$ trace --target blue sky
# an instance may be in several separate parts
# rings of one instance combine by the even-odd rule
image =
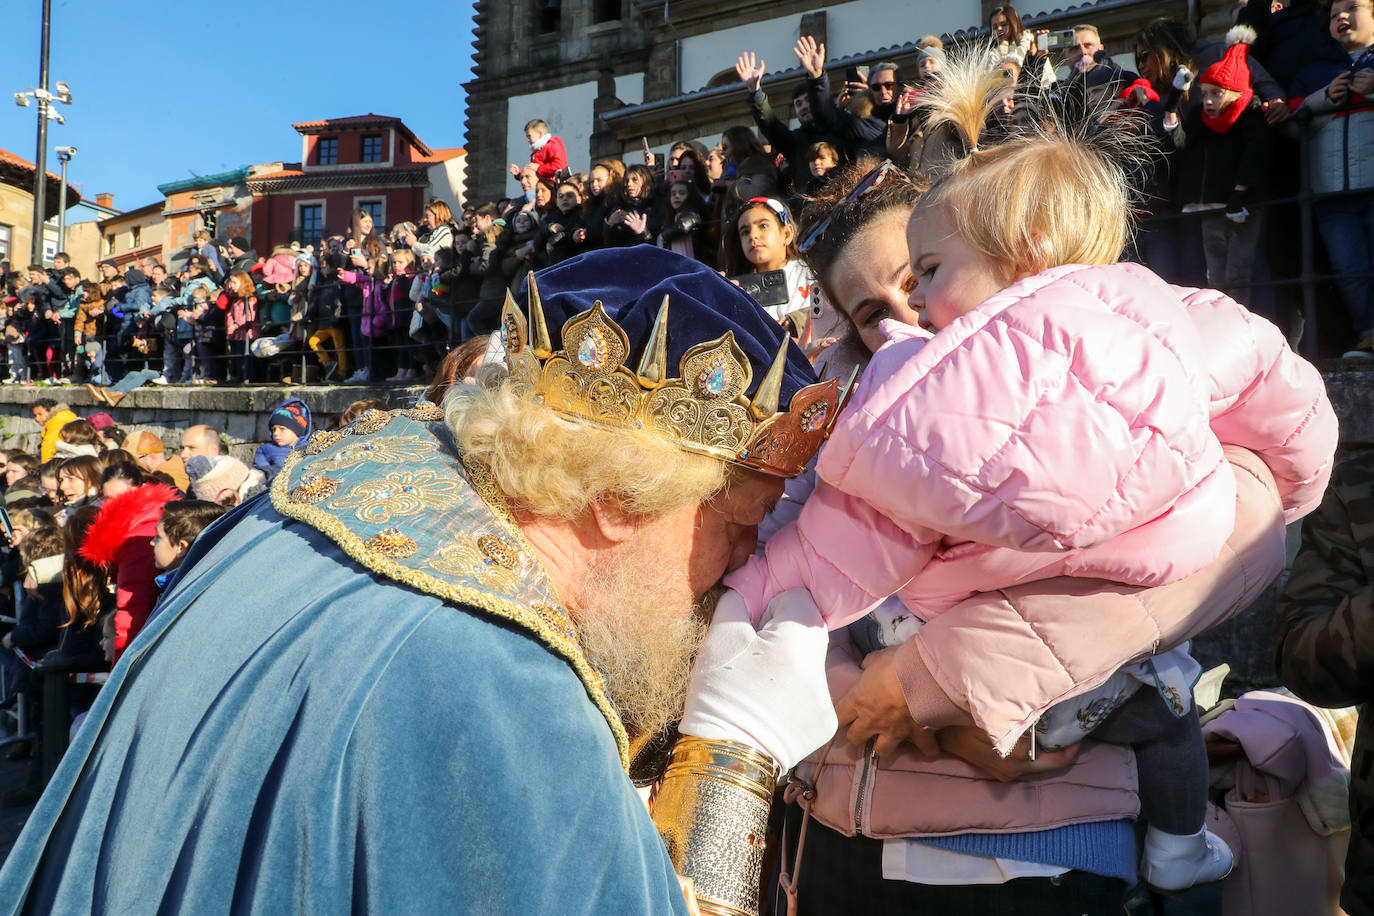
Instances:
[[[56,173],[55,145],[77,146],[67,177],[88,199],[107,191],[115,195],[114,207],[127,210],[160,200],[157,184],[233,169],[248,163],[298,159],[301,141],[290,123],[373,112],[401,117],[431,148],[463,145],[465,96],[461,84],[471,78],[472,0],[413,0],[399,5],[317,0],[240,0],[232,4],[154,0],[53,0],[50,85],[61,79],[70,84],[75,104],[59,107],[67,124],[50,123],[48,138],[49,169]],[[18,108],[9,95],[38,83],[41,0],[18,0],[5,4],[6,42],[0,115],[0,146],[32,162],[36,151],[36,106]]]

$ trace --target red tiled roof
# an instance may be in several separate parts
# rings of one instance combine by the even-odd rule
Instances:
[[[468,151],[463,147],[455,147],[451,148],[435,148],[430,155],[417,160],[428,163],[435,163],[447,161],[466,155]]]
[[[292,125],[300,134],[316,134],[324,131],[364,129],[370,127],[387,127],[397,129],[425,157],[433,155],[429,147],[422,141],[397,117],[370,113],[338,118],[299,122]]]
[[[31,175],[35,170],[35,164],[7,150],[0,149],[0,165],[6,165],[26,171]],[[67,197],[68,207],[80,202],[82,198],[79,192],[69,182],[68,186]],[[52,171],[46,171],[46,177],[55,182],[60,181],[60,176]]]
[[[250,176],[247,181],[255,181],[269,179],[292,177],[298,177],[305,174],[302,170],[296,169],[284,169],[278,171]]]

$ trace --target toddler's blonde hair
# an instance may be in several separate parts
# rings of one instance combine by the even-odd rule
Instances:
[[[968,154],[950,163],[918,203],[913,218],[936,207],[946,207],[961,237],[1013,279],[1065,264],[1107,265],[1119,260],[1130,237],[1133,205],[1125,166],[1143,154],[1135,119],[1128,115],[1119,124],[1107,123],[1105,113],[1092,114],[1081,125],[1070,125],[1049,114],[990,146],[979,147],[989,118],[1008,85],[1005,75],[976,57],[963,56],[950,60],[942,84],[926,102],[929,132],[944,125],[961,139]]]

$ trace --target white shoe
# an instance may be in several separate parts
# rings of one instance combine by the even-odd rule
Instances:
[[[419,380],[419,373],[413,368],[405,370],[405,381],[414,382]]]
[[[345,380],[345,384],[364,384],[371,381],[369,374],[366,370],[359,370]]]
[[[1196,834],[1186,836],[1165,833],[1151,826],[1147,831],[1139,874],[1152,889],[1165,893],[1176,893],[1196,885],[1219,881],[1230,873],[1234,865],[1234,856],[1227,843],[1219,837],[1204,828]]]
[[[394,375],[385,379],[386,383],[391,384],[400,383],[406,380],[403,370]]]
[[[170,383],[165,376],[158,376],[152,379],[152,383],[157,385],[164,386],[169,385]]]

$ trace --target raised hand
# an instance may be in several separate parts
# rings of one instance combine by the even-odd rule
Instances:
[[[823,76],[825,59],[825,45],[817,43],[812,36],[800,36],[794,48],[794,52],[809,75],[814,78]]]
[[[764,60],[758,59],[753,51],[743,52],[738,58],[735,68],[741,80],[751,92],[758,91],[761,87],[761,79],[765,71]]]

